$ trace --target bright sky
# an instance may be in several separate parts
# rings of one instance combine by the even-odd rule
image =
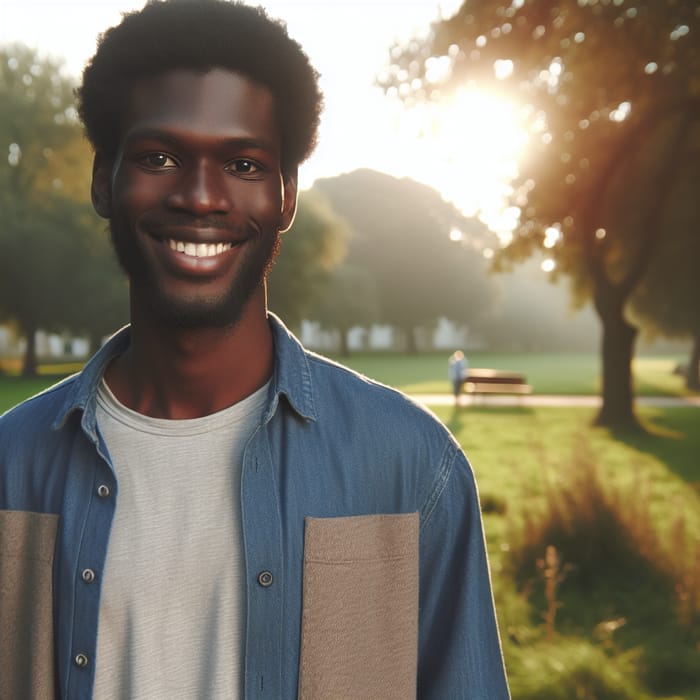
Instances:
[[[501,199],[505,183],[513,173],[513,155],[524,146],[524,137],[515,126],[516,116],[511,106],[480,93],[466,93],[448,109],[425,108],[408,115],[398,102],[388,99],[373,83],[376,75],[387,65],[389,49],[396,38],[406,39],[426,29],[441,12],[449,17],[461,3],[457,0],[259,0],[272,16],[286,20],[291,35],[301,43],[319,72],[326,102],[318,149],[299,174],[302,187],[310,187],[316,178],[336,175],[365,166],[397,176],[408,176],[431,185],[469,214],[482,210],[482,217],[495,229],[508,228],[507,214],[503,219]],[[95,48],[96,34],[119,21],[120,13],[142,7],[141,0],[0,0],[0,43],[20,41],[53,56],[64,58],[69,72],[77,76]]]

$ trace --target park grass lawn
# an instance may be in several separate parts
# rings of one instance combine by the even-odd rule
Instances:
[[[52,376],[51,374],[32,378],[0,376],[0,414],[29,397],[35,395],[63,378],[63,375]]]
[[[469,353],[470,368],[488,368],[506,370],[524,374],[534,393],[541,394],[589,395],[600,393],[600,357],[594,353],[538,353],[534,354],[494,353]],[[334,358],[367,376],[411,394],[432,393],[449,393],[451,389],[447,377],[447,359],[445,355],[435,353],[413,356],[376,353],[358,353],[346,358]],[[673,374],[673,370],[682,359],[677,356],[640,356],[633,361],[635,388],[639,395],[658,396],[686,395],[683,379]]]
[[[614,435],[607,429],[590,427],[594,412],[586,408],[460,407],[437,406],[432,409],[457,437],[473,465],[479,484],[495,595],[514,698],[681,698],[700,699],[700,445],[700,412],[695,408],[639,408],[647,433]],[[686,577],[695,611],[689,614],[670,584],[645,564],[632,575],[619,568],[614,556],[601,553],[592,571],[584,571],[576,549],[564,554],[565,563],[574,571],[559,586],[554,639],[547,642],[543,617],[546,605],[544,574],[541,570],[518,582],[514,557],[531,521],[546,513],[553,493],[568,493],[573,501],[579,489],[583,511],[590,508],[585,482],[593,473],[617,509],[635,530],[639,549],[654,552]],[[607,689],[580,695],[551,666],[571,669],[590,652],[601,656],[589,659],[592,667],[603,665],[614,676]],[[606,635],[599,630],[609,621],[624,620],[621,628]],[[569,689],[558,694],[547,685],[546,674]],[[615,694],[610,688],[617,682],[630,685],[626,693]],[[599,536],[614,539],[617,533],[604,530]],[[686,625],[679,622],[684,615],[693,617]],[[576,658],[564,656],[568,647]]]
[[[473,406],[467,407],[435,406],[431,409],[450,429],[463,447],[477,475],[482,498],[487,501],[496,499],[507,504],[524,501],[530,509],[540,506],[548,486],[562,477],[582,455],[594,461],[611,487],[638,493],[647,490],[654,505],[654,517],[659,528],[667,527],[676,511],[686,512],[696,537],[700,541],[700,411],[692,407],[664,408],[640,407],[638,413],[647,430],[646,434],[612,435],[608,429],[590,427],[596,413],[591,409],[578,407],[553,408],[516,406],[512,407]]]

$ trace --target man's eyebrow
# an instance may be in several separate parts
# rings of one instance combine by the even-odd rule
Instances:
[[[179,136],[177,130],[164,128],[142,127],[138,127],[126,133],[125,142],[142,141],[152,140],[171,145],[175,147],[183,144],[185,139]],[[245,136],[224,136],[219,139],[221,146],[229,146],[239,148],[249,148],[270,151],[275,151],[276,147],[271,141],[261,138]]]
[[[150,140],[177,145],[180,141],[175,134],[167,130],[153,128],[151,127],[139,127],[128,131],[125,136],[125,142],[145,140]]]

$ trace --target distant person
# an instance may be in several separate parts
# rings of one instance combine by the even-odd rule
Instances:
[[[0,696],[8,698],[169,698],[319,700],[354,698],[507,700],[508,692],[495,616],[478,499],[472,470],[454,437],[426,411],[398,393],[307,351],[266,306],[266,277],[296,210],[298,167],[315,145],[321,102],[316,73],[299,45],[260,8],[215,0],[149,2],[103,34],[79,89],[79,110],[95,152],[91,194],[96,212],[108,221],[115,252],[129,280],[131,320],[77,374],[7,413],[0,421],[0,554],[9,560],[0,569]]]
[[[456,350],[450,357],[448,361],[448,377],[452,384],[454,399],[457,404],[461,393],[463,385],[467,378],[468,374],[468,361],[464,354],[461,350]]]

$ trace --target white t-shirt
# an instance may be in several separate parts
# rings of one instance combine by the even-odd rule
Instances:
[[[259,424],[267,392],[267,385],[235,405],[209,416],[188,420],[165,420],[144,416],[121,405],[103,381],[98,394],[97,421],[114,465],[118,486],[117,505],[103,574],[96,659],[95,699],[153,700],[183,698],[242,698],[242,681],[245,611],[245,570],[241,526],[240,484],[243,454],[246,443]]]

